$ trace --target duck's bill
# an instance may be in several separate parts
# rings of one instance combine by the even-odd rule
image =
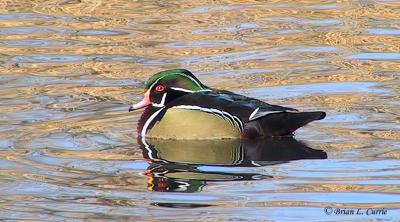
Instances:
[[[143,108],[151,104],[150,98],[149,96],[149,92],[146,92],[144,95],[144,96],[143,100],[137,103],[130,106],[129,108],[129,112],[139,109]]]

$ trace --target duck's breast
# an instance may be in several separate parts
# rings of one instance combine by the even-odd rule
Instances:
[[[240,138],[240,130],[226,117],[220,116],[212,113],[204,112],[200,110],[173,108],[169,108],[164,115],[148,132],[146,136],[152,138],[175,139],[217,139]]]

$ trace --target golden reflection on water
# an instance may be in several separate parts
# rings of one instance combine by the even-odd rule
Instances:
[[[94,220],[192,220],[267,219],[282,221],[304,215],[305,220],[348,220],[393,219],[399,212],[399,176],[400,118],[398,112],[400,105],[400,3],[396,1],[238,1],[145,1],[57,0],[47,1],[5,0],[0,3],[0,195],[0,219],[57,221],[90,218]],[[141,113],[127,113],[128,104],[141,98],[143,82],[156,71],[178,67],[190,69],[208,86],[230,90],[270,102],[306,110],[326,110],[328,117],[299,131],[295,137],[313,148],[325,150],[328,160],[303,160],[259,167],[226,167],[204,166],[194,169],[193,165],[176,167],[166,164],[154,165],[141,150],[136,140],[136,123]],[[364,217],[325,215],[322,210],[325,206],[355,208],[388,208],[389,215]],[[161,184],[177,181],[175,189],[184,189],[188,177],[192,179],[187,193],[169,196],[152,188],[152,192],[145,190],[161,180]],[[154,169],[167,171],[166,176],[154,176]],[[190,213],[173,211],[174,208],[191,208]],[[179,152],[172,155],[173,160],[179,159]]]

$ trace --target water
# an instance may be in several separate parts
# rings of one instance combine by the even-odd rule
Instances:
[[[370,220],[397,221],[400,214],[400,118],[399,114],[400,102],[400,1],[225,1],[221,2],[193,1],[79,1],[69,0],[37,1],[13,0],[0,3],[0,218],[6,220],[75,221],[145,221],[159,220],[176,221],[280,221],[290,220],[311,221],[365,221]],[[230,90],[273,103],[305,110],[325,110],[328,114],[327,118],[297,131],[295,140],[245,144],[238,142],[190,144],[145,142],[137,139],[136,125],[141,112],[127,113],[128,105],[142,97],[144,81],[154,72],[177,67],[190,69],[208,86]]]

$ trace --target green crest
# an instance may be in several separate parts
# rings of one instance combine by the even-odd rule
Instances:
[[[168,70],[159,72],[150,77],[147,82],[145,87],[146,89],[147,90],[151,88],[158,83],[161,83],[167,86],[171,87],[175,87],[188,90],[195,91],[197,91],[209,89],[201,83],[191,72],[185,69],[171,69],[173,70]]]

